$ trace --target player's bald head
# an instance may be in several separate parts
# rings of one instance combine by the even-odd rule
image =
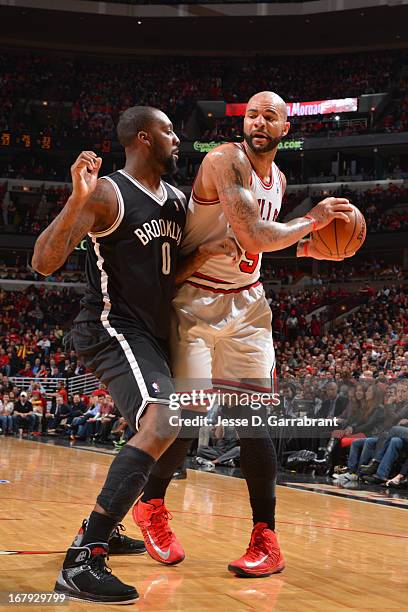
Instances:
[[[287,108],[286,104],[282,98],[277,94],[273,92],[269,91],[263,91],[257,93],[250,98],[247,105],[247,111],[252,108],[257,110],[261,109],[264,110],[269,109],[278,112],[279,116],[285,121],[287,120]]]
[[[290,128],[290,124],[287,120],[287,111],[286,104],[278,94],[268,91],[262,91],[252,96],[248,102],[245,113],[243,134],[245,142],[252,151],[257,154],[266,154],[277,149],[278,145],[288,132]]]

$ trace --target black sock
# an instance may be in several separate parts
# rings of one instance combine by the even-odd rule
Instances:
[[[256,427],[249,426],[242,428],[237,428],[241,446],[240,461],[241,470],[247,484],[253,516],[254,525],[259,522],[265,522],[271,530],[275,530],[275,507],[276,503],[275,492],[277,465],[277,461],[275,449],[266,427]],[[264,419],[265,415],[260,411],[260,416]]]
[[[146,484],[143,495],[141,499],[145,503],[152,499],[164,499],[167,488],[172,478],[173,474],[182,463],[186,456],[192,441],[191,439],[177,438],[159,459],[154,467]]]
[[[141,500],[142,502],[146,503],[152,499],[164,499],[168,485],[171,483],[172,476],[165,479],[158,477],[153,474],[151,474],[144,490]]]
[[[154,458],[142,450],[127,444],[122,449],[112,462],[104,485],[97,499],[97,503],[118,523],[122,520],[144,488],[155,462]]]
[[[107,543],[112,532],[116,525],[116,519],[108,515],[104,515],[100,513],[93,511],[89,517],[87,529],[86,530],[81,545],[83,545],[94,542],[103,542]]]
[[[260,522],[268,524],[268,529],[275,530],[275,514],[276,498],[264,497],[251,497],[250,500],[253,516],[253,524],[255,525]]]

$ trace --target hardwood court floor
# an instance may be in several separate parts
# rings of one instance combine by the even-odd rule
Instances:
[[[185,546],[186,560],[177,567],[162,567],[145,554],[139,557],[111,557],[110,564],[121,579],[136,586],[140,594],[138,609],[151,612],[168,611],[282,611],[386,610],[408,609],[408,555],[407,510],[377,505],[281,487],[278,491],[278,528],[280,541],[287,560],[287,567],[284,573],[267,578],[252,580],[236,578],[226,571],[227,562],[241,555],[247,544],[251,527],[245,481],[239,479],[189,470],[187,481],[174,481],[169,488],[168,504],[175,516],[171,524]],[[82,520],[90,511],[112,458],[108,455],[2,437],[0,441],[0,479],[8,479],[10,484],[0,484],[0,550],[45,551],[49,554],[6,555],[0,553],[0,591],[51,591],[65,551]],[[138,530],[129,515],[124,522],[130,535],[138,538]],[[69,609],[75,611],[94,609],[94,605],[70,602]],[[35,607],[44,611],[63,610],[60,606]],[[107,610],[119,610],[118,606],[102,606]],[[0,606],[0,612],[16,607]]]

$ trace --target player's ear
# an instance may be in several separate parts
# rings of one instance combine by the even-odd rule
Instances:
[[[151,143],[151,139],[149,135],[146,131],[140,131],[137,136],[138,140],[144,144],[150,145]]]
[[[290,122],[285,121],[284,127],[283,136],[286,136],[290,129]]]

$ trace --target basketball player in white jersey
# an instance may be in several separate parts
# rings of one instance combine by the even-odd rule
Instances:
[[[185,259],[178,268],[177,280],[182,283],[173,301],[174,311],[172,349],[173,376],[182,382],[181,390],[186,391],[190,380],[191,388],[221,388],[271,392],[275,363],[271,324],[271,314],[259,277],[262,252],[283,249],[300,241],[312,231],[322,228],[336,218],[348,221],[347,212],[352,210],[347,198],[327,198],[318,204],[305,216],[286,223],[276,223],[286,184],[285,177],[274,162],[279,142],[289,132],[286,105],[279,96],[271,92],[260,92],[248,101],[244,123],[244,144],[230,143],[221,145],[206,155],[197,175],[190,200],[182,249]],[[260,431],[248,427],[237,431],[241,441],[241,470],[247,482],[254,524],[249,547],[241,558],[229,564],[228,569],[237,575],[249,577],[261,577],[282,571],[285,563],[275,533],[275,501],[276,457],[274,447],[266,428]],[[149,554],[161,563],[174,564],[184,560],[183,547],[168,526],[168,515],[163,499],[173,471],[180,462],[180,454],[187,451],[190,439],[180,436],[158,462],[133,513],[136,522],[141,528]],[[226,253],[208,258],[205,242],[226,240]],[[301,241],[298,247],[298,256],[316,256],[310,241]],[[231,257],[231,237],[237,242],[237,254]]]

